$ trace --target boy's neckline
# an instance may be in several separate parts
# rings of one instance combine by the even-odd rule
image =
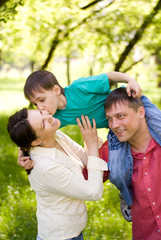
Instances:
[[[61,94],[60,97],[59,102],[59,106],[58,110],[62,110],[66,108],[67,104],[67,100],[65,95]]]

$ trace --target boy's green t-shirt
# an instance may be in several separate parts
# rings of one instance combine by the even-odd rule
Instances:
[[[61,127],[63,127],[69,125],[77,125],[76,119],[77,117],[81,119],[81,115],[86,115],[88,116],[90,120],[95,119],[97,128],[101,128],[108,127],[108,122],[105,116],[104,107],[105,100],[109,93],[110,93],[110,89],[109,80],[107,74],[101,74],[96,76],[84,77],[80,78],[72,82],[73,83],[69,86],[65,87],[65,94],[67,101],[67,105],[65,109],[59,110],[55,113],[54,117],[59,119],[61,122]]]

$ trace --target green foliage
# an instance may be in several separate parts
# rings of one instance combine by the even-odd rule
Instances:
[[[0,239],[5,240],[32,240],[36,239],[37,230],[36,209],[36,201],[34,192],[31,190],[25,170],[21,168],[17,165],[17,159],[18,149],[10,140],[6,129],[7,125],[8,116],[17,109],[27,106],[28,102],[25,101],[22,91],[24,82],[22,79],[0,79],[0,100],[1,104],[0,113],[0,180],[1,183],[0,188]],[[118,191],[108,180],[104,185],[104,192],[103,197],[100,201],[92,202],[86,202],[88,213],[88,220],[87,225],[83,232],[85,240],[127,240],[131,239],[131,223],[125,221],[120,212]],[[135,71],[130,74],[135,76],[142,87],[145,93],[157,106],[161,108],[161,89],[157,89],[156,76],[155,71],[151,72],[148,65],[140,64]],[[61,129],[78,143],[83,144],[82,138],[77,126],[70,126]],[[106,129],[102,129],[99,136],[103,137],[104,133],[106,139]]]
[[[114,1],[110,4],[106,1],[102,1],[83,11],[81,7],[89,3],[89,1],[72,0],[68,1],[64,0],[58,1],[27,0],[23,7],[16,8],[18,12],[13,20],[2,25],[1,52],[3,63],[13,64],[19,67],[23,67],[34,63],[35,70],[42,66],[50,51],[53,40],[57,43],[54,56],[66,56],[71,53],[75,53],[80,56],[89,56],[88,64],[93,66],[97,61],[102,66],[108,62],[110,65],[110,69],[114,69],[115,65],[124,49],[132,38],[143,22],[145,17],[149,15],[159,0],[141,0],[138,8],[138,0],[128,1]],[[159,12],[144,34],[143,38],[139,42],[136,47],[140,49],[142,55],[148,58],[160,45],[161,34],[160,31],[161,13]],[[134,62],[134,48],[130,53],[123,67],[124,70]],[[17,0],[10,0],[9,3],[16,2],[21,2]],[[53,68],[53,61],[49,64],[49,68]]]
[[[120,211],[118,192],[114,186],[108,180],[104,185],[104,192],[103,196],[101,200],[97,202],[87,202],[88,214],[89,217],[87,225],[84,231],[84,233],[85,239],[96,240],[114,240],[118,239],[123,240],[121,239],[127,240],[131,239],[131,223],[129,223],[125,220],[123,218]]]
[[[9,20],[13,20],[14,18],[14,16],[17,12],[17,6],[20,5],[22,6],[24,3],[24,1],[22,0],[7,0],[9,1],[5,1],[7,2],[3,4],[0,8],[0,23],[1,21],[5,23]]]
[[[83,141],[82,136],[81,134],[78,126],[68,126],[61,128],[61,132],[62,131],[73,139],[75,139],[73,140],[80,144],[83,145]]]
[[[24,183],[20,188],[16,183],[15,187],[12,182],[7,187],[6,192],[6,196],[5,200],[1,200],[2,203],[0,207],[1,211],[0,232],[0,239],[7,240],[18,240],[16,239],[32,240],[36,239],[37,228],[36,213],[36,204],[35,195],[31,189],[27,185],[26,187]]]
[[[0,204],[0,239],[7,240],[16,240],[18,239],[31,240],[36,238],[36,209],[36,204],[35,195],[31,189],[29,185],[26,172],[22,169],[16,164],[17,158],[17,147],[13,144],[9,138],[6,127],[8,118],[7,115],[0,115],[0,130],[1,134],[0,139],[0,175],[0,180],[1,184],[0,189],[0,197],[1,195]]]
[[[0,159],[1,159],[0,166],[0,183],[1,181],[0,194],[1,198],[0,203],[0,239],[7,240],[32,240],[36,239],[37,230],[36,211],[36,201],[34,192],[31,189],[29,185],[26,172],[16,164],[17,158],[17,147],[10,141],[6,128],[8,116],[1,114],[0,119]],[[104,185],[105,192],[100,202],[86,202],[89,217],[87,226],[84,231],[84,240],[102,240],[104,239],[109,240],[123,239],[128,240],[131,235],[131,225],[125,221],[121,215],[119,207],[119,199],[117,190],[108,181]],[[75,127],[71,127],[62,129],[65,133],[70,135],[77,142],[82,141],[80,134]]]

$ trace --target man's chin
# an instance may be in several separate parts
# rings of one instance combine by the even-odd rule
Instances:
[[[118,140],[121,142],[123,142],[128,141],[127,137],[123,136],[119,136],[117,135]]]

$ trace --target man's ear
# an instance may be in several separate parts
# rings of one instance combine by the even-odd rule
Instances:
[[[61,95],[61,90],[59,86],[58,85],[54,85],[53,89],[58,97],[59,96]]]
[[[138,110],[140,118],[141,119],[145,118],[145,109],[142,105]]]
[[[31,146],[36,146],[40,145],[41,141],[38,139],[34,140],[31,144]]]

